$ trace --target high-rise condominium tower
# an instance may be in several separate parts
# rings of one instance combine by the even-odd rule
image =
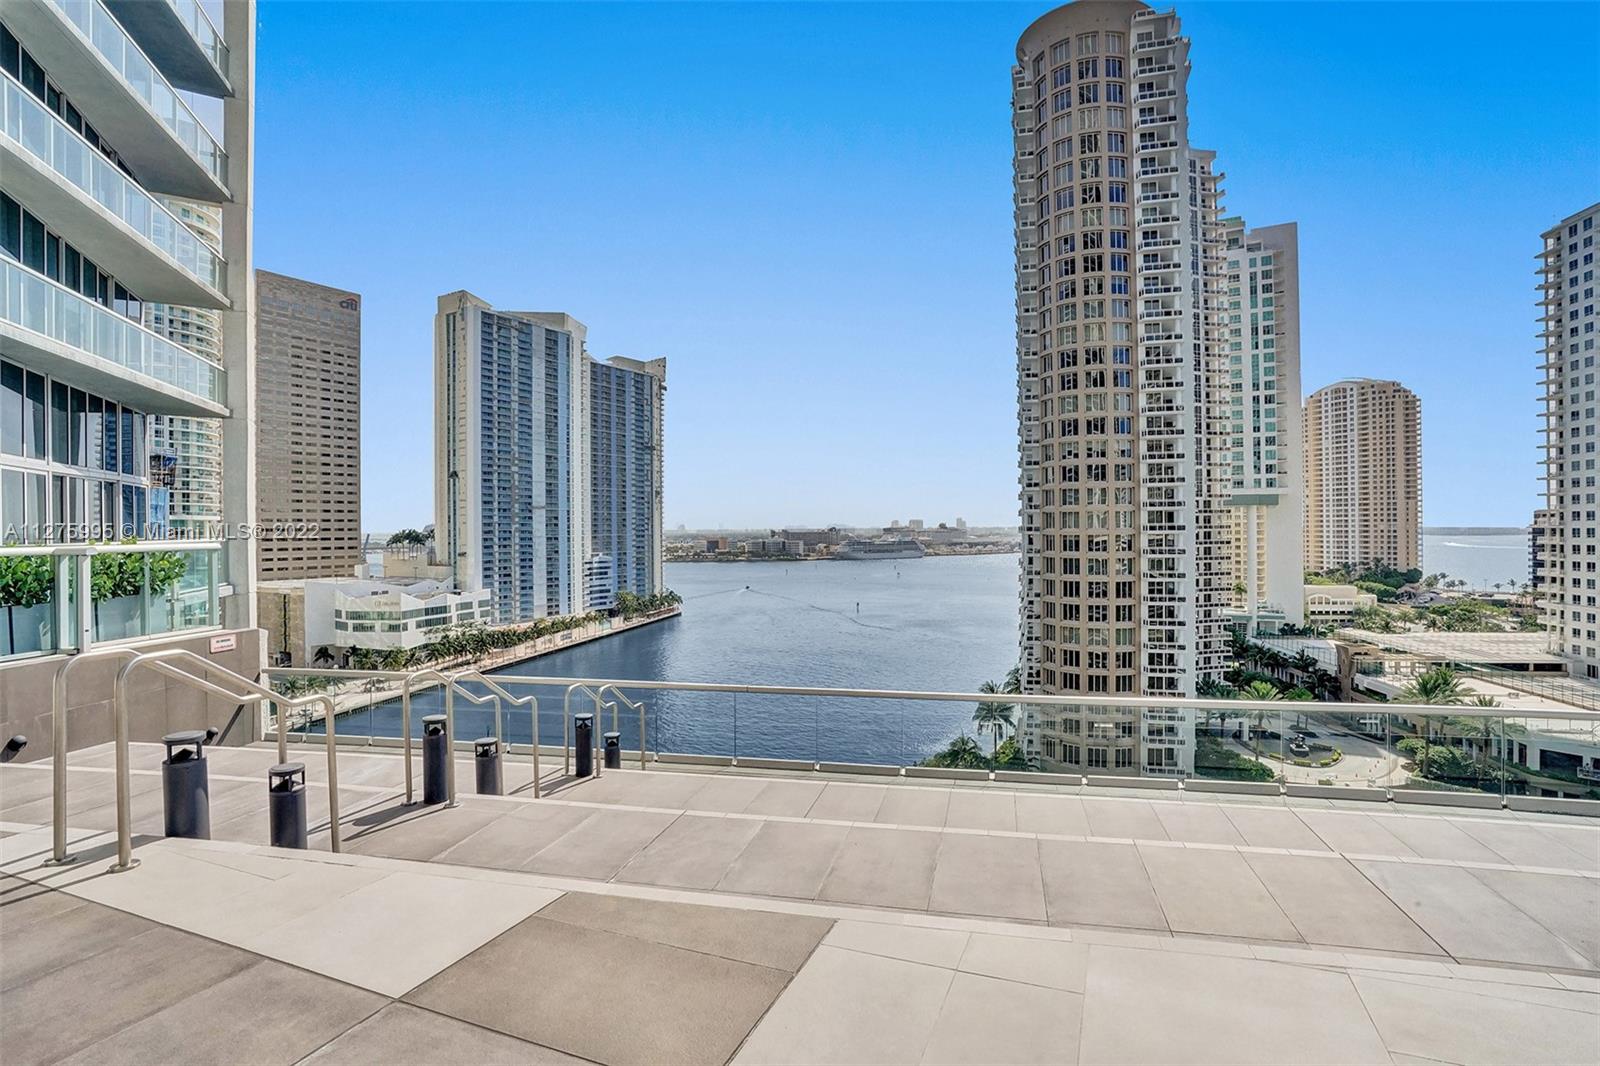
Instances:
[[[1285,624],[1303,625],[1304,504],[1302,467],[1297,224],[1292,223],[1249,229],[1240,218],[1224,219],[1226,248],[1223,341],[1221,475],[1225,479],[1230,551],[1230,620],[1250,633],[1273,632]]]
[[[1194,694],[1196,683],[1219,672],[1227,561],[1213,448],[1220,399],[1215,390],[1223,249],[1214,154],[1189,144],[1186,105],[1189,41],[1179,34],[1178,18],[1135,2],[1078,2],[1053,10],[1029,26],[1018,42],[1013,77],[1018,377],[1023,565],[1021,666],[1027,691],[1082,695]],[[1042,712],[1025,721],[1043,765],[1052,768],[1182,775],[1192,767],[1192,730],[1182,712],[1101,709],[1099,714]]]
[[[1567,218],[1543,233],[1540,260],[1540,294],[1545,433],[1545,477],[1548,518],[1543,596],[1552,649],[1565,655],[1574,674],[1590,678],[1600,677],[1600,641],[1597,637],[1596,556],[1600,549],[1596,517],[1596,332],[1596,231],[1600,231],[1600,202]]]
[[[584,378],[585,325],[564,313],[498,311],[470,293],[459,291],[439,297],[435,324],[435,538],[462,591],[492,590],[494,619],[502,624],[573,613],[583,609],[583,567],[589,524],[588,462],[589,400]]]
[[[666,360],[643,362],[616,356],[605,362],[584,359],[589,394],[591,505],[589,557],[585,565],[585,602],[588,609],[607,609],[614,605],[617,593],[627,591],[644,598],[664,590],[662,503],[663,450],[662,445]]]
[[[1421,521],[1420,405],[1416,395],[1395,381],[1351,378],[1319,389],[1306,400],[1304,420],[1306,503],[1305,567],[1315,570],[1380,563],[1401,570],[1417,569],[1421,561],[1420,525]]]
[[[254,523],[253,306],[250,275],[255,7],[251,0],[227,0],[220,31],[202,7],[89,0],[67,4],[42,0],[9,0],[0,7],[0,82],[5,120],[0,136],[0,392],[0,526],[13,541],[77,541],[162,536],[168,531],[153,526],[149,419],[222,419],[212,458],[227,470],[227,489],[207,507],[233,527]],[[222,573],[231,592],[213,606],[200,594],[162,625],[215,624],[246,630],[254,628],[253,541],[243,536],[183,558],[183,589]],[[108,608],[75,631],[52,635],[79,649],[141,628],[105,625]],[[186,203],[205,214],[183,218]]]
[[[259,456],[259,572],[261,581],[352,576],[362,560],[360,526],[360,298],[357,294],[265,271],[256,272],[256,289],[259,319],[257,360]]]

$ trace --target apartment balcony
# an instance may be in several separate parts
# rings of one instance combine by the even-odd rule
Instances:
[[[225,372],[219,367],[121,315],[7,259],[0,259],[0,353],[29,367],[130,404],[147,413],[213,417],[227,417]]]
[[[1170,88],[1137,93],[1134,99],[1138,102],[1148,102],[1175,98],[1178,94],[1176,90]]]
[[[210,202],[228,201],[225,152],[154,64],[100,0],[11,0],[6,9],[8,22],[56,82],[124,158],[145,188],[153,192]]]
[[[225,263],[192,231],[8,75],[0,74],[0,158],[7,175],[7,188],[20,202],[47,219],[60,235],[145,299],[193,307],[224,308],[230,305],[224,295]]]
[[[142,49],[176,88],[219,98],[233,95],[227,76],[229,55],[227,45],[198,0],[105,0],[106,5]]]
[[[1149,52],[1172,47],[1178,42],[1178,38],[1170,37],[1135,40],[1134,52]]]
[[[1136,126],[1140,128],[1148,128],[1173,124],[1177,121],[1177,116],[1172,114],[1141,116],[1137,119]]]

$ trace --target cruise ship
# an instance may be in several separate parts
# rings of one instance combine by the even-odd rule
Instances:
[[[843,560],[862,560],[920,558],[925,554],[923,547],[917,540],[905,538],[875,540],[853,539],[845,542],[835,553],[835,558]]]

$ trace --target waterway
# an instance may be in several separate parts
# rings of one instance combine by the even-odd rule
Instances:
[[[528,676],[671,680],[814,687],[973,691],[985,680],[1000,681],[1017,660],[1018,558],[1017,554],[846,562],[667,564],[667,584],[684,598],[682,616],[500,669],[494,673]],[[637,691],[628,694],[645,699],[650,747],[666,751],[839,761],[891,763],[921,759],[971,727],[972,703]],[[339,732],[399,736],[399,703],[391,701],[340,716]],[[540,730],[544,743],[560,743],[562,686],[531,686],[541,701]],[[494,709],[456,698],[458,739],[493,734]],[[530,714],[502,712],[505,737],[524,744],[533,733]],[[441,711],[442,695],[435,690],[413,700],[413,732],[420,732],[420,715]],[[624,710],[616,718],[624,748],[636,747],[637,718]]]
[[[1496,584],[1519,587],[1529,579],[1529,539],[1526,533],[1488,535],[1444,535],[1424,534],[1423,539],[1423,570],[1428,573],[1442,572],[1452,578],[1466,581],[1471,589],[1492,591]]]

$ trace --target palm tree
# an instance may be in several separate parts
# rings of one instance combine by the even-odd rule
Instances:
[[[1246,636],[1238,630],[1230,630],[1228,636],[1229,651],[1234,659],[1242,661],[1247,657],[1252,644]]]
[[[1239,691],[1241,699],[1265,702],[1278,702],[1283,698],[1276,687],[1267,681],[1257,680],[1251,682]],[[1269,709],[1258,707],[1249,712],[1256,726],[1256,731],[1252,736],[1256,760],[1260,762],[1260,734],[1270,713]]]
[[[1445,665],[1440,665],[1416,677],[1402,689],[1399,695],[1401,702],[1428,705],[1455,706],[1465,703],[1469,694],[1453,669]],[[1420,774],[1426,778],[1430,747],[1431,719],[1420,716],[1418,725],[1422,736],[1422,756],[1420,766]]]
[[[972,719],[979,734],[988,731],[992,736],[993,748],[997,752],[1003,732],[1015,728],[1014,716],[1015,704],[997,701],[983,701],[978,704]],[[1001,686],[992,681],[985,681],[979,688],[979,692],[988,695],[1005,695]]]
[[[1288,665],[1303,675],[1310,675],[1318,666],[1318,660],[1307,651],[1301,650],[1290,659]]]

